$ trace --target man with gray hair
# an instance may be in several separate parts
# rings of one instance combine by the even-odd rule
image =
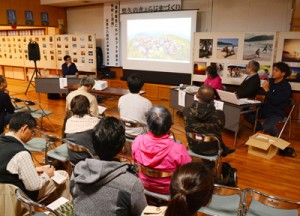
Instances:
[[[95,96],[90,93],[90,92],[95,84],[95,80],[91,77],[88,76],[81,79],[80,85],[81,85],[77,90],[70,92],[66,98],[66,110],[68,111],[71,109],[70,106],[72,100],[75,96],[79,95],[83,95],[87,97],[90,103],[90,114],[94,116],[98,116],[99,115],[98,106],[97,100]]]
[[[250,60],[246,67],[247,76],[248,75],[241,84],[239,88],[236,93],[239,98],[255,98],[260,88],[260,79],[258,73],[257,73],[260,68],[260,64],[256,61],[254,60]]]

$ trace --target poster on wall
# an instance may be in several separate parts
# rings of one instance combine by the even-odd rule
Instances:
[[[245,34],[244,43],[243,60],[248,60],[267,61],[271,61],[273,56],[274,35],[262,34],[257,34],[247,33]]]
[[[55,54],[57,57],[57,68],[61,70],[61,66],[64,62],[64,56],[69,55],[74,63],[75,63],[79,71],[90,72],[96,72],[96,42],[95,35],[90,34],[88,35],[56,35],[54,39],[56,45]]]
[[[32,11],[25,11],[25,21],[26,25],[33,25],[34,20],[33,19],[33,15]]]
[[[119,7],[119,3],[104,3],[104,19],[105,27],[104,36],[105,40],[104,43],[105,45],[103,50],[104,58],[104,64],[107,66],[120,66],[120,34],[120,21],[119,14],[120,16]]]
[[[200,39],[199,42],[199,58],[211,58],[213,53],[213,39]]]
[[[279,32],[278,35],[278,44],[276,58],[276,62],[281,61],[286,63],[290,66],[291,70],[291,74],[287,79],[290,83],[292,87],[293,90],[300,90],[300,38],[300,32]]]

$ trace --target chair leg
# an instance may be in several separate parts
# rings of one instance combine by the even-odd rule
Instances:
[[[292,122],[290,117],[289,122],[289,140],[291,137],[291,132]]]

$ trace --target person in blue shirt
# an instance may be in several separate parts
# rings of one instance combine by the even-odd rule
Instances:
[[[78,70],[76,66],[72,61],[71,57],[69,55],[65,55],[67,56],[64,56],[64,61],[66,62],[62,64],[62,69],[63,77],[66,77],[68,75],[74,75],[78,76]]]
[[[262,123],[258,121],[256,130],[260,130],[273,136],[277,136],[278,132],[276,128],[276,124],[280,121],[284,119],[285,113],[285,109],[291,97],[292,91],[289,82],[285,79],[290,76],[291,72],[290,67],[286,63],[282,62],[278,62],[273,64],[272,78],[262,84],[262,88],[264,89],[265,93],[265,97],[263,105],[259,112],[258,119],[264,119]],[[255,115],[256,114],[252,113],[245,116],[245,119],[249,122],[253,124],[255,123]]]

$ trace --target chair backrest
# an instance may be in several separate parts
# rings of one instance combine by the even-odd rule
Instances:
[[[244,201],[245,193],[242,189],[235,187],[230,187],[222,185],[215,184],[214,186],[214,190],[211,202],[205,207],[203,207],[198,211],[209,215],[243,215],[244,205]]]
[[[140,127],[144,129],[146,132],[146,127],[148,127],[144,124],[136,121],[132,121],[124,119],[121,118],[120,120],[126,128],[140,128]],[[126,135],[125,133],[126,137],[133,138],[137,137],[130,134],[126,133]]]
[[[0,215],[29,215],[29,213],[28,209],[24,206],[22,204],[17,198],[15,195],[15,190],[19,188],[14,185],[10,184],[6,184],[0,183],[0,202],[2,207],[0,209]]]
[[[54,215],[57,216],[59,216],[56,212],[44,205],[36,202],[30,199],[21,189],[17,188],[16,190],[15,188],[15,194],[18,200],[22,202],[23,204],[28,205],[30,213],[30,215],[33,215],[33,212],[36,210],[34,209],[39,209],[39,211],[48,211]]]
[[[172,172],[162,171],[160,170],[147,167],[140,164],[137,164],[138,168],[139,171],[145,175],[150,177],[157,178],[162,178],[171,177],[173,173]]]
[[[247,204],[245,208],[245,215],[258,215],[258,213],[261,215],[271,215],[275,216],[280,215],[298,215],[298,211],[300,210],[300,202],[296,202],[284,199],[266,194],[263,193],[253,189],[246,189],[247,195],[248,201],[247,199]]]
[[[219,139],[213,134],[201,134],[190,132],[186,132],[187,139],[189,140],[188,144],[190,149],[195,153],[198,154],[207,156],[211,156],[216,155],[221,156],[222,150]]]
[[[63,142],[66,143],[69,150],[74,152],[81,153],[86,153],[91,157],[89,158],[94,158],[94,156],[91,151],[87,148],[83,146],[75,144],[75,143],[68,141],[70,140],[64,139],[63,138]],[[72,165],[74,165],[73,163]]]

